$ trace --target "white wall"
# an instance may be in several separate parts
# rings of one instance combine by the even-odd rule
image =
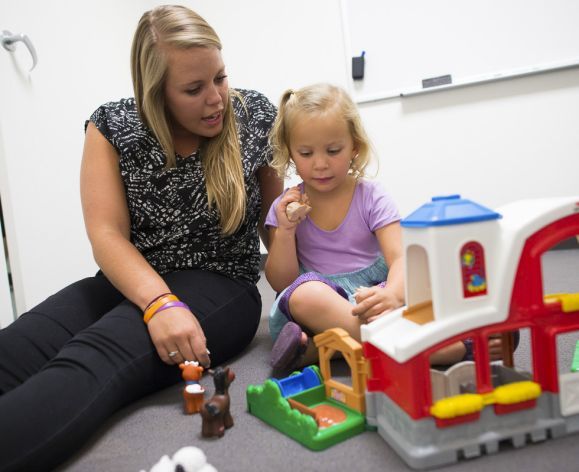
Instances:
[[[5,215],[11,261],[13,265],[19,311],[30,307],[64,285],[96,271],[84,230],[78,195],[78,175],[83,138],[82,123],[98,104],[130,94],[129,56],[130,38],[141,13],[158,2],[139,0],[122,1],[10,0],[0,3],[0,28],[28,34],[36,45],[39,57],[39,67],[28,76],[29,57],[19,49],[13,56],[0,48],[0,189]],[[436,194],[458,193],[492,207],[523,197],[577,194],[579,134],[579,69],[360,106],[361,113],[380,157],[379,177],[396,198],[404,215]],[[339,0],[248,1],[200,0],[183,2],[203,14],[221,35],[231,85],[260,89],[276,103],[284,89],[324,80],[350,87]]]
[[[36,48],[39,62],[35,70],[30,73],[31,57],[20,42],[13,55],[0,48],[0,143],[0,187],[18,312],[31,307],[53,292],[82,277],[92,275],[97,271],[84,230],[79,197],[79,169],[82,150],[84,121],[98,104],[130,93],[128,51],[134,20],[123,11],[131,2],[121,2],[113,9],[112,1],[102,9],[94,2],[21,0],[2,2],[0,6],[0,28],[28,35]],[[134,0],[133,11],[141,9]]]
[[[395,196],[403,214],[407,214],[435,195],[457,193],[492,208],[523,198],[571,195],[579,195],[579,187],[576,177],[579,173],[579,134],[576,130],[579,119],[579,69],[575,69],[513,80],[398,99],[361,107],[362,115],[380,157],[380,178]]]
[[[12,299],[9,288],[8,272],[6,263],[4,246],[4,242],[0,240],[0,328],[7,326],[13,319],[12,314],[13,310],[12,303]],[[2,233],[2,225],[0,220],[0,236]]]

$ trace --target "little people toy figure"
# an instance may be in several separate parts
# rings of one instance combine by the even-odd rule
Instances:
[[[216,468],[207,462],[207,458],[204,452],[199,448],[191,446],[187,446],[180,449],[171,457],[167,455],[162,456],[158,462],[151,468],[149,472],[173,472],[177,471],[196,472],[217,472]],[[141,472],[146,472],[145,470],[141,470]]]
[[[294,222],[302,220],[313,208],[309,205],[309,200],[305,194],[302,194],[301,199],[298,201],[291,202],[287,205],[286,209],[286,213],[289,221]]]
[[[186,361],[182,363],[178,365],[182,371],[182,376],[186,384],[183,390],[184,406],[184,410],[186,414],[192,414],[200,412],[203,404],[205,389],[198,383],[201,377],[204,369],[195,361]]]
[[[215,388],[215,394],[204,405],[201,411],[202,421],[202,437],[223,437],[225,430],[233,426],[233,419],[230,413],[230,399],[228,389],[235,378],[234,372],[228,367],[218,367],[213,371],[209,369],[209,373],[213,376]]]

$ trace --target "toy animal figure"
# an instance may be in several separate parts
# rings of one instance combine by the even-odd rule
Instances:
[[[207,458],[204,452],[199,448],[191,446],[187,446],[178,450],[172,457],[172,458],[167,455],[162,456],[160,460],[151,468],[149,472],[207,472],[217,472],[217,469],[207,462]],[[146,472],[145,470],[141,470],[141,472]]]
[[[203,404],[205,389],[198,383],[201,377],[204,369],[195,361],[186,361],[182,363],[178,365],[182,371],[182,376],[186,384],[183,390],[184,410],[186,414],[192,414],[200,412]]]
[[[286,208],[286,214],[289,220],[293,222],[303,219],[313,208],[309,205],[309,201],[308,196],[304,194],[300,200],[289,203]]]
[[[212,371],[208,372],[213,376],[215,388],[215,394],[203,406],[201,411],[202,421],[202,437],[223,437],[225,430],[233,427],[233,419],[230,413],[230,399],[228,389],[235,378],[235,374],[231,371],[229,367],[219,367]]]

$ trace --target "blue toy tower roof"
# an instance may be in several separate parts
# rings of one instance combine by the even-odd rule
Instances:
[[[425,227],[450,225],[476,222],[501,218],[501,215],[481,205],[466,199],[461,198],[460,195],[450,195],[432,197],[432,201],[423,205],[401,221],[402,227]]]

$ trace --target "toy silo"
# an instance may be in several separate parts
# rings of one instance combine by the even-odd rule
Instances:
[[[488,305],[493,293],[501,288],[493,285],[493,267],[496,267],[496,247],[500,244],[498,219],[501,215],[479,204],[456,195],[433,197],[431,202],[425,204],[401,221],[404,250],[406,261],[406,297],[407,309],[404,316],[418,323],[423,324],[433,320],[440,320],[473,311]]]

